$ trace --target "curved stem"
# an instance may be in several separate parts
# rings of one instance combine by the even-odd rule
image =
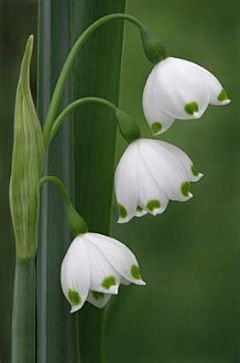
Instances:
[[[68,212],[68,217],[69,225],[71,229],[74,236],[85,233],[89,230],[85,221],[79,214],[76,210],[73,205],[66,189],[63,184],[57,177],[51,176],[45,176],[40,179],[40,188],[44,182],[49,182],[57,186],[60,193],[66,203]]]
[[[44,183],[49,182],[57,186],[60,192],[68,207],[73,205],[72,204],[72,203],[69,196],[67,191],[63,184],[57,177],[51,176],[45,176],[40,179],[40,188]]]
[[[134,24],[141,30],[143,24],[139,20],[132,16],[122,13],[117,13],[104,16],[95,22],[81,34],[75,43],[70,52],[66,60],[59,77],[53,93],[46,120],[43,132],[44,139],[45,145],[48,145],[52,126],[58,110],[65,82],[69,74],[72,65],[79,51],[85,42],[96,29],[103,24],[111,20],[118,19],[122,19],[127,20]]]
[[[105,105],[114,111],[118,109],[114,104],[107,100],[102,98],[96,97],[86,97],[77,100],[68,105],[59,115],[54,122],[52,127],[48,146],[51,142],[67,115],[79,106],[90,103],[97,103]]]

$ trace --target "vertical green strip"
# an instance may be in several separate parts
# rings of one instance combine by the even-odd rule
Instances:
[[[69,307],[61,291],[60,282],[60,265],[65,252],[70,242],[70,235],[65,207],[58,192],[53,185],[43,186],[41,217],[41,226],[38,256],[38,363],[70,363],[75,362],[74,325],[74,316],[69,314]],[[70,33],[69,29],[70,17],[70,0],[39,0],[39,38],[38,61],[38,110],[41,121],[45,118],[53,90],[59,74],[70,48]],[[69,191],[70,187],[71,166],[70,159],[70,135],[71,123],[66,121],[50,147],[44,173],[55,175],[61,179]],[[63,105],[70,101],[70,88],[68,84],[63,99]]]
[[[75,202],[78,210],[86,220],[90,231],[109,234],[109,230],[111,214],[111,201],[113,184],[116,125],[112,112],[105,107],[94,105],[90,105],[74,112],[74,159],[75,189]],[[104,25],[92,35],[82,50],[80,55],[75,64],[73,75],[73,99],[85,96],[98,96],[108,99],[114,103],[118,104],[123,34],[123,21],[118,20]],[[80,340],[81,358],[83,363],[100,363],[102,359],[102,343],[104,311],[87,304],[80,313]],[[125,12],[126,0],[113,1],[109,0],[72,0],[72,42],[92,23],[99,18],[110,13]]]
[[[16,261],[15,270],[14,292],[13,301],[12,324],[12,352],[11,363],[35,363],[35,313],[36,301],[35,297],[36,291],[36,279],[35,260],[28,260],[30,261],[22,262]]]

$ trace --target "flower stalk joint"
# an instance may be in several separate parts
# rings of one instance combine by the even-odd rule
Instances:
[[[163,43],[158,37],[155,32],[154,32],[146,26],[142,26],[140,30],[141,34],[141,36],[145,53],[150,62],[154,64],[156,64],[167,57],[167,52],[165,47]]]
[[[118,109],[117,109],[115,113],[118,123],[118,126],[122,135],[128,143],[130,143],[140,138],[141,136],[141,132],[138,126],[137,125],[129,115],[122,111]]]

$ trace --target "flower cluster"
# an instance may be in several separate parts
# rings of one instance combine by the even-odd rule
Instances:
[[[115,114],[122,134],[129,144],[121,158],[115,173],[115,191],[119,209],[119,223],[127,223],[135,216],[140,217],[149,214],[155,216],[164,212],[170,200],[183,202],[188,200],[193,196],[190,192],[190,182],[198,182],[204,174],[199,172],[187,154],[177,147],[163,141],[141,138],[140,131],[126,114],[118,110]],[[75,237],[62,263],[61,276],[61,282],[64,295],[71,305],[71,313],[79,310],[86,300],[99,308],[103,308],[113,294],[117,294],[119,285],[134,283],[138,285],[145,285],[140,273],[138,262],[132,252],[122,243],[109,237],[98,234],[85,232]],[[147,80],[143,94],[143,111],[154,135],[162,133],[168,129],[176,119],[193,119],[201,117],[209,104],[216,105],[227,105],[230,101],[220,82],[210,72],[192,62],[170,57],[162,59],[155,65]]]
[[[135,216],[139,217],[149,213],[155,216],[164,212],[169,200],[186,201],[192,197],[190,190],[190,182],[198,181],[204,175],[198,172],[190,158],[180,149],[166,142],[146,139],[138,139],[131,143],[125,151],[118,165],[115,176],[115,189],[119,210],[119,223],[125,223],[129,221]],[[225,105],[231,102],[219,81],[208,71],[196,64],[185,60],[169,57],[154,66],[147,80],[143,94],[143,111],[154,135],[162,133],[172,125],[175,119],[192,119],[201,117],[209,104],[216,105]]]

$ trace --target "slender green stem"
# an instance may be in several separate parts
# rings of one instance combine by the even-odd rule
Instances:
[[[15,270],[14,292],[13,303],[12,328],[12,363],[35,363],[35,324],[36,316],[35,318],[36,292],[36,276],[35,263],[34,259],[24,261],[16,261]]]
[[[68,193],[62,182],[56,177],[52,176],[45,176],[40,179],[40,188],[44,183],[48,182],[53,184],[57,186],[61,194],[67,205],[68,206],[72,206],[72,203]]]
[[[65,82],[68,76],[71,69],[73,63],[77,56],[79,51],[85,42],[95,30],[99,28],[103,24],[111,20],[120,19],[127,20],[131,22],[135,25],[141,30],[143,24],[139,20],[132,16],[122,13],[113,14],[107,15],[103,17],[96,21],[85,30],[79,37],[72,48],[69,54],[63,67],[59,77],[52,97],[47,116],[43,132],[44,137],[45,145],[48,145],[51,132],[52,125],[57,114]]]
[[[68,105],[59,115],[54,122],[53,127],[52,125],[51,135],[49,141],[49,145],[60,127],[64,120],[68,115],[70,113],[75,109],[80,106],[83,105],[90,103],[97,103],[105,105],[114,111],[116,111],[117,107],[111,102],[105,99],[97,97],[86,97],[77,100]]]
[[[56,185],[67,206],[68,214],[69,225],[71,229],[74,236],[76,236],[80,234],[85,233],[89,230],[85,221],[79,214],[74,207],[72,203],[68,193],[62,182],[56,177],[52,176],[46,176],[40,179],[40,188],[44,183],[48,182],[53,184]]]

